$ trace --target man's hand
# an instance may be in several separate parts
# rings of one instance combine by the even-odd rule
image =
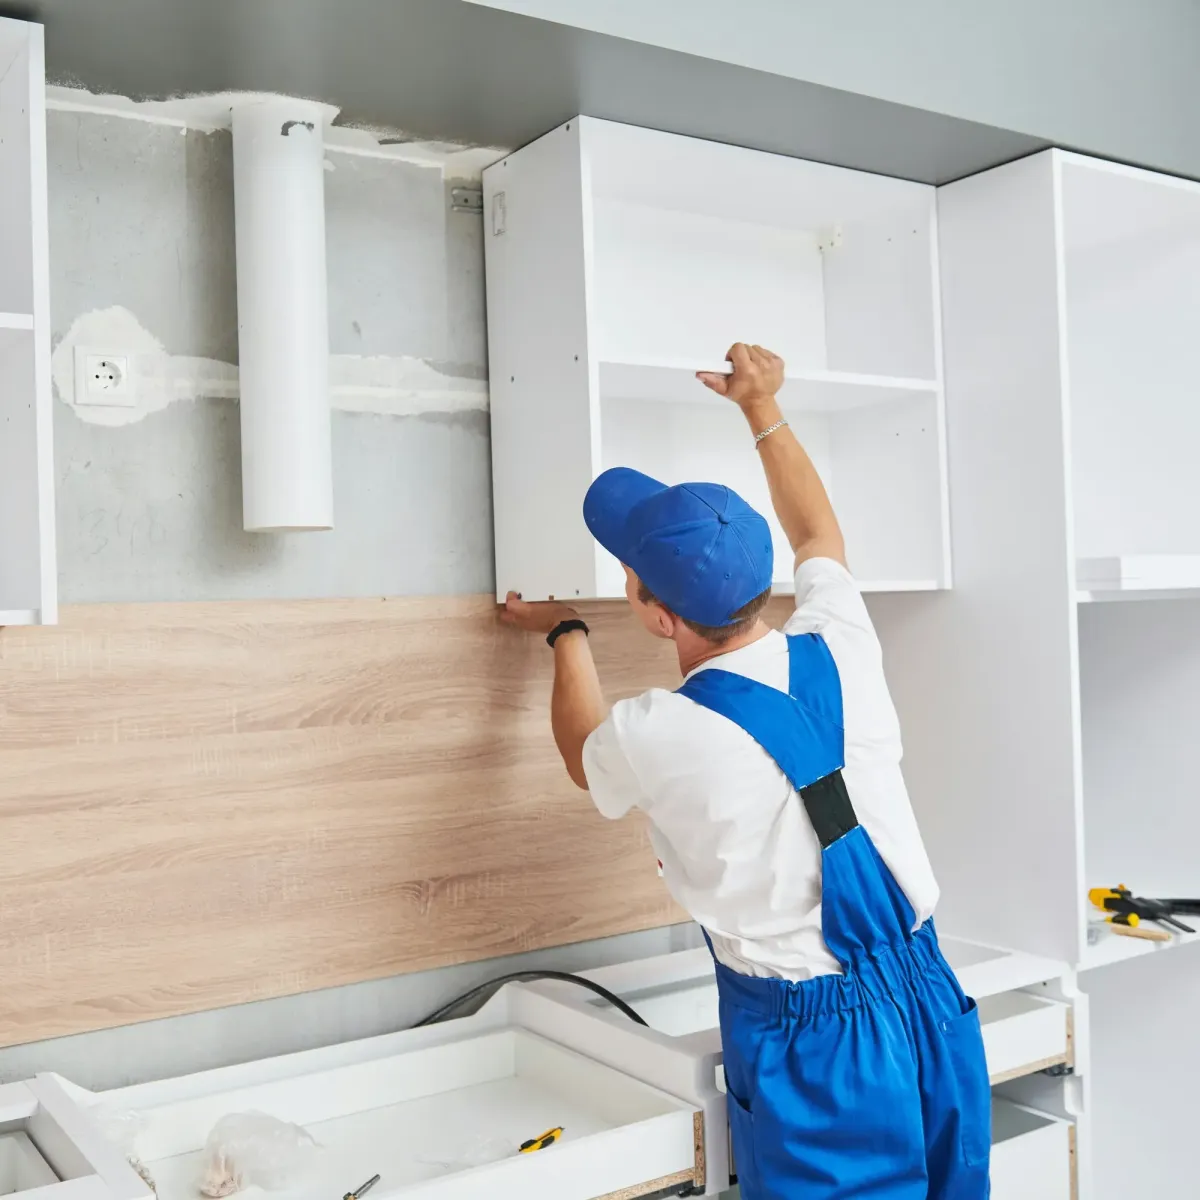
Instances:
[[[529,632],[547,635],[563,621],[572,620],[578,618],[578,613],[568,605],[556,601],[536,602],[525,602],[517,592],[508,592],[501,618],[504,623]]]
[[[696,376],[706,387],[736,403],[744,412],[758,405],[773,401],[783,384],[784,378],[784,362],[779,356],[759,346],[736,343],[730,349],[725,359],[733,364],[732,374],[700,372]]]
[[[776,397],[784,381],[784,365],[780,357],[756,345],[736,343],[725,357],[734,365],[731,375],[701,372],[696,377],[713,391],[737,403],[746,419],[765,470],[773,507],[793,550],[797,566],[812,557],[827,557],[845,564],[845,549],[841,531],[818,472],[785,420]]]

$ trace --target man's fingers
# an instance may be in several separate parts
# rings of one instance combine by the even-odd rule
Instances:
[[[744,367],[748,365],[750,361],[749,349],[745,343],[738,342],[731,347],[726,356],[727,361],[732,362],[735,368]]]
[[[723,396],[727,395],[730,376],[721,373],[703,372],[698,372],[696,378],[711,390]]]

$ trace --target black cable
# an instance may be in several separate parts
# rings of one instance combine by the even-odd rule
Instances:
[[[472,989],[446,1004],[412,1027],[419,1028],[439,1023],[450,1018],[456,1010],[482,994],[496,991],[509,982],[529,982],[548,980],[573,984],[583,987],[604,999],[636,1024],[647,1026],[647,1022],[623,1000],[601,985],[577,975],[549,970],[530,970],[510,974],[491,980]]]

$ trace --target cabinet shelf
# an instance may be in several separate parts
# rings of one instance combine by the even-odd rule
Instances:
[[[860,592],[865,594],[884,593],[899,593],[937,591],[942,589],[943,584],[935,579],[876,579],[856,577],[855,581]],[[772,592],[778,596],[794,595],[794,579],[777,580],[773,585]]]
[[[1175,933],[1169,942],[1153,941],[1114,934],[1103,922],[1091,922],[1088,927],[1097,931],[1097,940],[1084,948],[1081,969],[1088,970],[1130,960],[1200,942],[1200,932],[1192,934]],[[1190,923],[1187,918],[1182,918],[1185,923]]]
[[[1181,554],[1177,555],[1130,555],[1080,559],[1077,564],[1077,599],[1082,603],[1100,601],[1168,598],[1200,596],[1200,554]]]
[[[18,609],[14,610],[0,610],[0,627],[11,626],[37,625],[42,623],[41,616],[38,610]]]
[[[779,399],[782,406],[788,410],[812,413],[835,413],[882,404],[912,396],[936,394],[940,384],[932,380],[821,370],[788,371]],[[630,361],[602,360],[599,365],[600,394],[603,399],[668,401],[678,403],[728,403],[694,379],[697,371],[728,373],[729,363],[708,363],[664,359],[655,361]]]
[[[6,312],[0,311],[0,329],[27,330],[33,330],[33,318],[32,314],[16,312]]]

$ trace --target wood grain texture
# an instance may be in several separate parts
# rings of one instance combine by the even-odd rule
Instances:
[[[8,1045],[658,926],[685,919],[660,882],[640,819],[605,822],[566,778],[548,729],[552,657],[540,641],[498,626],[490,597],[378,600],[82,606],[64,609],[60,626],[0,631],[0,965],[0,1044]],[[614,697],[679,682],[672,650],[642,635],[623,604],[587,609],[600,672]]]
[[[596,1200],[639,1200],[644,1197],[654,1197],[668,1194],[671,1190],[694,1182],[693,1172],[683,1171],[659,1179],[621,1189],[596,1198]]]

